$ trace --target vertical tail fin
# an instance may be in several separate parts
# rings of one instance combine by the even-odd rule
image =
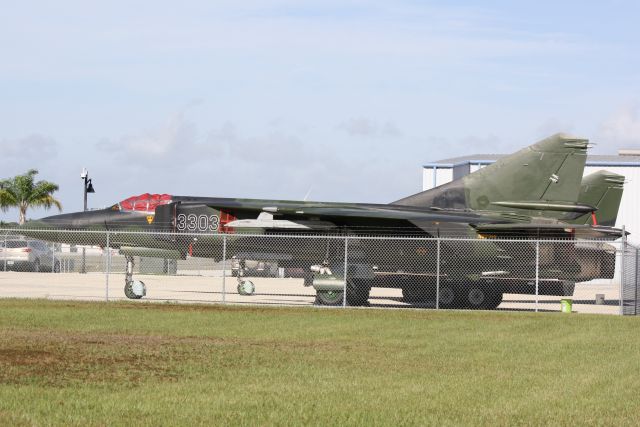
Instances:
[[[548,201],[577,202],[588,146],[588,140],[563,134],[556,134],[499,160],[495,163],[457,180],[429,190],[398,200],[394,204],[429,208],[487,210],[503,211],[507,208],[493,203],[509,201]]]
[[[591,174],[585,177],[582,182],[578,200],[581,203],[593,206],[599,209],[592,214],[583,215],[569,222],[577,224],[585,224],[611,226],[615,226],[623,192],[625,176],[603,170]]]

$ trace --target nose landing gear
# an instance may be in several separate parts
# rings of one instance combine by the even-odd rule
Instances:
[[[130,299],[139,299],[146,295],[146,287],[143,281],[133,279],[134,257],[127,254],[126,259],[127,264],[126,265],[125,283],[124,290],[125,296]]]

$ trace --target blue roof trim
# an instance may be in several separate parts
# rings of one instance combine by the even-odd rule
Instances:
[[[425,163],[427,164],[423,164],[423,168],[450,168],[454,167],[454,164],[450,163]]]
[[[616,162],[596,161],[587,161],[585,166],[602,166],[623,167],[638,167],[640,166],[640,162]]]
[[[489,165],[494,163],[498,160],[474,160],[470,161],[464,161],[456,163],[436,163],[438,162],[427,163],[423,165],[423,168],[453,168],[458,166],[467,165]],[[640,162],[618,162],[596,161],[587,161],[585,166],[597,166],[620,167],[640,167]]]

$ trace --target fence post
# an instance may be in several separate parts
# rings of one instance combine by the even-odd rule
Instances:
[[[83,274],[87,273],[86,272],[86,248],[83,244],[82,250],[82,254],[81,269],[80,273]]]
[[[638,267],[639,269],[638,263],[639,259],[638,258],[638,249],[633,246],[632,251],[634,262],[634,270],[633,281],[634,287],[632,288],[633,292],[633,315],[637,315],[638,299]]]
[[[634,304],[634,315],[638,315],[638,308],[639,304],[638,297],[638,273],[640,258],[640,253],[637,247],[634,247],[635,270],[634,279],[633,277],[634,283],[634,289],[635,293]]]
[[[105,298],[108,303],[109,299],[109,279],[111,263],[110,237],[110,233],[107,229],[106,238],[106,247],[105,245],[106,253],[106,257],[105,264],[106,262],[105,292]]]
[[[222,258],[223,256],[222,271],[222,302],[225,303],[226,301],[226,268],[227,258],[226,253],[227,245],[226,234],[223,234],[223,251]]]
[[[436,276],[436,303],[435,301],[436,307],[435,305],[437,311],[439,308],[440,286],[440,258],[441,242],[439,236],[437,239],[437,255]]]
[[[535,276],[536,274],[535,281],[535,297],[536,295],[535,304],[535,312],[538,312],[539,308],[539,265],[540,241],[536,239],[536,255]]]
[[[624,224],[622,227],[622,240],[621,244],[622,248],[621,253],[621,270],[619,288],[619,314],[622,315],[624,314],[623,308],[624,302],[624,298],[623,294],[624,290],[624,284],[626,273],[626,262],[627,242],[625,228]]]
[[[347,272],[348,266],[347,268],[348,262],[348,236],[345,236],[344,243],[344,272],[343,276],[344,278],[343,299],[343,308],[346,307],[347,301]]]
[[[7,269],[7,234],[5,234],[4,239],[3,256],[4,270],[6,273]]]

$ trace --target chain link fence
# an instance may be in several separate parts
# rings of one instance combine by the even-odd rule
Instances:
[[[17,297],[116,300],[122,299],[247,304],[391,307],[411,307],[416,308],[551,311],[568,311],[638,315],[638,248],[625,242],[545,240],[385,237],[322,235],[220,234],[163,233],[159,232],[23,230],[0,229],[0,297]]]

